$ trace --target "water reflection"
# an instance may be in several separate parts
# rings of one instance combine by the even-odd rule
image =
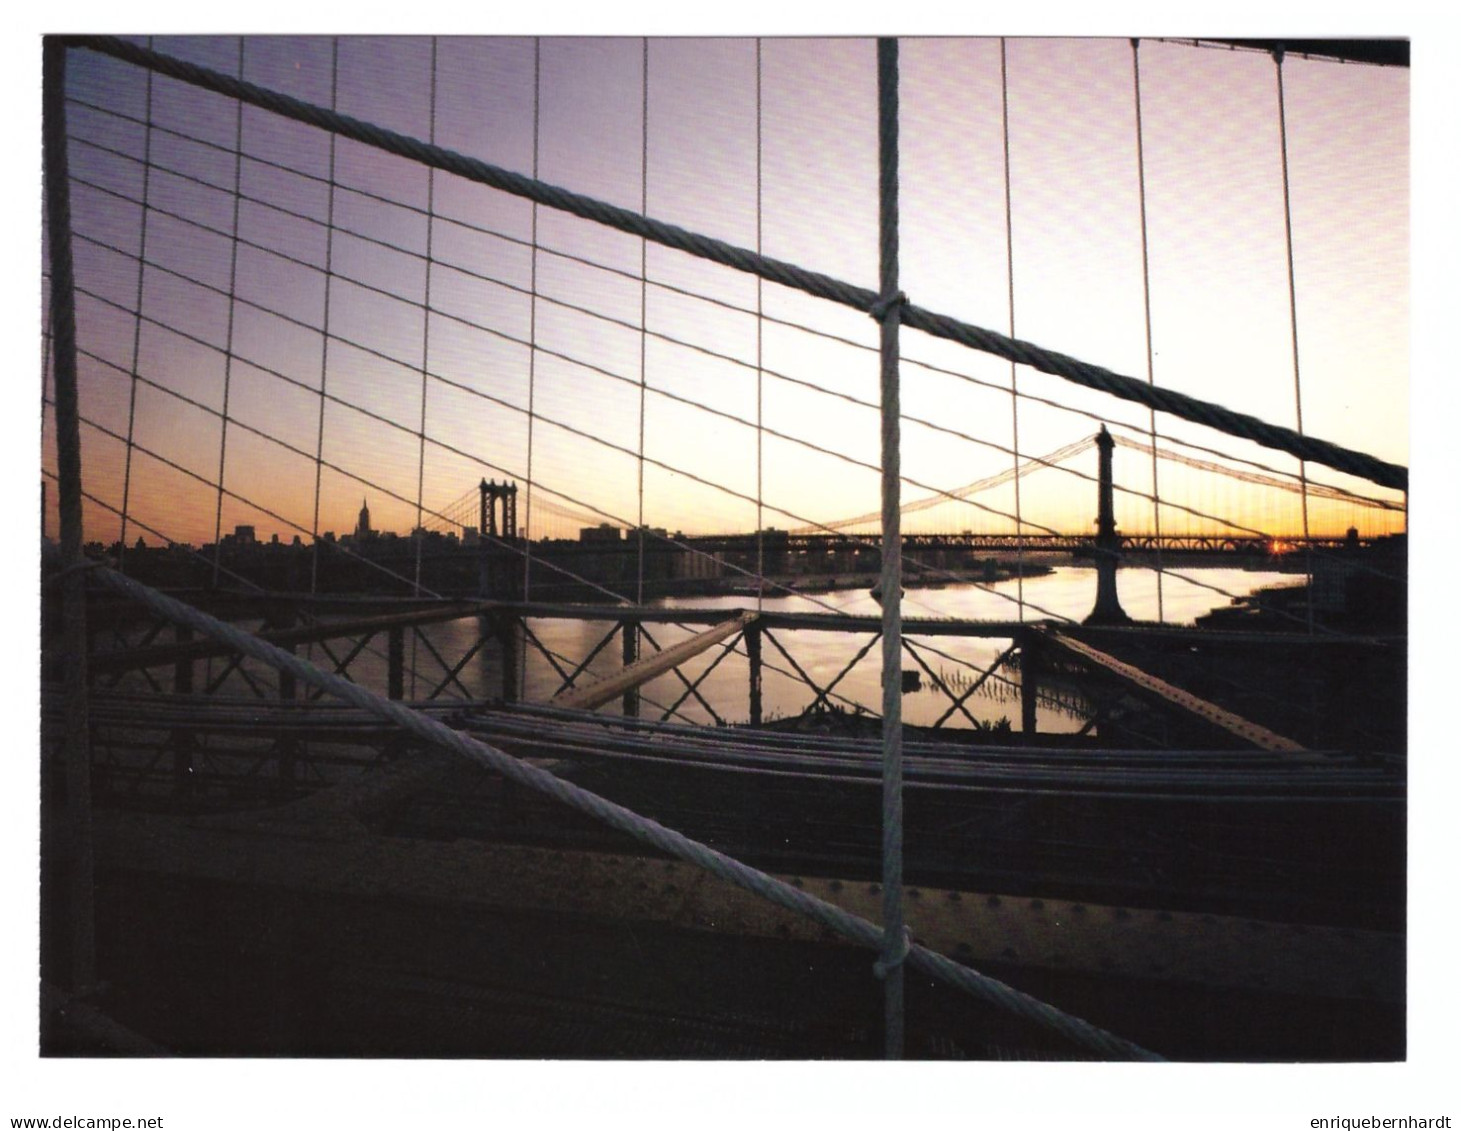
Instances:
[[[799,630],[774,632],[763,645],[763,712],[767,721],[801,715],[819,696],[796,672],[797,666],[823,689],[836,681],[829,700],[842,710],[876,713],[880,710],[880,648],[875,647],[842,674],[869,638],[865,635]],[[1190,624],[1200,615],[1262,587],[1295,583],[1294,575],[1233,569],[1183,570],[1189,581],[1168,573],[1161,581],[1161,607],[1167,623]],[[909,590],[902,605],[905,618],[1020,621],[1015,581],[984,588],[969,586]],[[930,671],[960,694],[1010,646],[1008,639],[909,636]],[[1078,620],[1089,612],[1095,595],[1095,570],[1061,565],[1048,575],[1024,580],[1025,620],[1042,620],[1047,614]],[[613,630],[613,622],[533,618],[528,627],[561,668],[571,672]],[[742,645],[700,683],[698,690],[727,722],[745,722],[749,713],[749,671]],[[1001,670],[963,704],[979,724],[994,726],[1006,719],[1018,730],[1020,715],[1016,672]],[[815,595],[767,597],[766,610],[796,612],[837,612],[876,617],[880,608],[864,589]],[[722,649],[714,648],[682,666],[683,678],[669,672],[642,688],[642,716],[657,717],[686,694],[686,679],[693,682],[713,664]],[[547,701],[563,682],[558,670],[535,646],[526,646],[517,692],[528,701]],[[489,643],[456,678],[473,697],[496,698],[503,694],[500,649]],[[1148,570],[1121,572],[1118,585],[1123,606],[1134,618],[1155,621],[1158,609],[1158,577]],[[903,717],[910,725],[931,726],[950,709],[950,700],[920,668],[920,689],[903,696]],[[486,626],[471,618],[425,629],[437,651],[450,664],[463,656]],[[1038,729],[1050,732],[1074,732],[1085,719],[1078,699],[1054,689],[1037,712]],[[408,644],[408,661],[415,669],[414,683],[408,678],[408,695],[425,697],[446,674],[425,648]],[[754,597],[662,599],[660,607],[738,610],[756,606]],[[611,675],[623,664],[620,643],[614,639],[588,665],[591,679]],[[662,649],[691,636],[697,629],[667,624],[648,627]],[[692,695],[676,708],[675,721],[711,723],[712,717]],[[968,728],[971,720],[956,712],[944,725]],[[374,679],[368,668],[381,659],[361,657],[368,663],[356,679]],[[904,669],[918,669],[917,661],[905,656]],[[454,684],[447,694],[461,694]]]

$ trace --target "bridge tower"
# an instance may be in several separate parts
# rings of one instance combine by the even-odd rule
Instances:
[[[1115,442],[1103,424],[1096,440],[1098,451],[1098,503],[1097,534],[1094,547],[1097,570],[1097,592],[1095,606],[1083,623],[1090,625],[1122,625],[1131,623],[1131,619],[1120,606],[1116,579],[1122,539],[1117,532],[1114,516],[1113,455]]]
[[[519,596],[521,575],[515,544],[518,540],[517,517],[518,484],[505,481],[501,484],[483,479],[480,484],[479,595],[484,598],[515,599]]]
[[[501,484],[483,479],[480,484],[481,504],[481,519],[479,529],[484,537],[511,541],[517,539],[516,506],[519,485],[505,481]],[[500,526],[498,520],[499,502],[502,516]]]

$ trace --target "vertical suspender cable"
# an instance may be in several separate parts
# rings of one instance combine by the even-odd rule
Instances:
[[[532,201],[530,218],[530,277],[528,355],[528,391],[525,512],[524,519],[524,568],[523,601],[531,600],[532,541],[535,534],[532,517],[535,483],[533,467],[535,422],[535,381],[537,346],[536,340],[538,245],[538,225],[539,203]],[[540,131],[541,38],[534,37],[532,177],[535,181],[539,176]],[[521,669],[525,679],[525,663]]]
[[[137,270],[137,303],[133,334],[127,433],[124,468],[118,561],[118,569],[124,572],[130,505],[131,469],[134,447],[137,392],[139,381],[142,314],[147,257],[147,237],[150,189],[153,95],[153,72],[147,69],[146,77],[140,225]],[[149,48],[153,40],[149,37]]]
[[[764,438],[763,393],[764,389],[763,320],[764,280],[758,275],[756,279],[756,364],[757,368],[756,391],[756,445],[757,611],[764,608],[765,581],[763,496],[764,486],[763,442]],[[755,42],[756,148],[756,234],[755,247],[758,257],[763,251],[763,144],[762,39],[758,36]]]
[[[1296,415],[1296,431],[1303,436],[1303,426],[1292,224],[1283,68],[1284,49],[1278,46],[1272,53],[1275,60],[1281,153],[1287,273]],[[1310,597],[1306,602],[1309,632],[1314,632],[1314,582],[1310,533],[1306,461],[1301,459],[1299,467],[1303,532],[1305,543],[1306,574]]]
[[[329,361],[329,321],[332,277],[334,234],[333,220],[336,191],[337,134],[331,131],[329,138],[325,245],[324,290],[321,333],[322,337],[320,376],[320,390],[312,528],[311,593],[317,592],[320,554],[320,518],[323,458],[323,444]],[[338,98],[339,62],[339,36],[332,38],[331,77],[331,111],[336,110]]]
[[[539,218],[539,203],[532,201],[530,217],[530,277],[528,355],[528,396],[526,474],[526,501],[523,532],[524,567],[522,599],[531,600],[532,543],[535,535],[532,513],[536,482],[533,469],[536,408],[536,359],[538,351],[536,332],[538,305],[537,285],[539,256],[538,222]],[[533,62],[533,119],[532,174],[535,181],[539,175],[541,122],[541,38],[535,36]],[[518,695],[520,700],[527,696],[527,655],[518,644]],[[521,637],[520,626],[508,629]],[[516,624],[525,626],[525,620]]]
[[[644,495],[645,479],[645,440],[647,329],[647,251],[648,241],[641,238],[641,300],[640,307],[641,333],[640,338],[638,467],[637,486],[638,504],[637,527],[637,565],[636,604],[644,605],[645,537]],[[647,36],[642,41],[642,97],[641,214],[648,218],[647,186],[648,164],[648,111],[649,107],[648,74],[649,48]]]
[[[241,207],[243,102],[237,102],[236,109],[234,160],[235,164],[228,300],[225,337],[223,394],[221,408],[217,498],[216,502],[212,586],[217,587],[221,573],[222,521],[232,372],[233,368],[235,317],[236,312],[240,215]],[[238,69],[240,81],[244,75],[244,36],[238,36]]]
[[[1012,177],[1011,173],[1006,38],[1000,37],[1000,61],[1004,191],[1007,267],[1008,323],[1010,338],[1015,336],[1015,292],[1012,232]],[[1023,622],[1025,615],[1023,582],[1024,554],[1019,439],[1017,364],[1011,360],[1010,375],[1012,425],[1012,453],[1013,457],[1017,563],[1017,603],[1019,620]]]
[[[430,354],[431,290],[433,258],[435,169],[428,168],[426,220],[426,231],[421,378],[421,398],[418,443],[418,480],[414,537],[415,549],[413,592],[418,597],[421,592],[422,563],[424,548],[424,475]],[[428,140],[435,145],[436,130],[438,70],[438,38],[434,35],[431,40]],[[415,677],[413,657],[413,687]],[[415,647],[415,637],[413,633],[413,651]]]
[[[1139,53],[1139,39],[1131,38],[1133,68],[1134,98],[1143,282],[1145,333],[1148,385],[1154,385],[1154,359],[1152,330],[1148,230],[1144,165],[1144,150]],[[1161,542],[1160,493],[1158,485],[1158,465],[1156,420],[1155,409],[1150,409],[1149,433],[1152,450],[1151,461],[1154,535],[1156,536],[1157,602],[1159,622],[1164,622],[1163,589],[1163,568]]]
[[[91,823],[91,790],[87,679],[86,580],[84,568],[82,490],[74,294],[65,101],[66,48],[60,39],[47,37],[43,52],[43,154],[51,275],[51,320],[54,357],[55,413],[63,578],[63,676],[67,707],[64,727],[69,868],[70,984],[79,995],[89,993],[95,984],[94,863]]]
[[[898,134],[898,44],[896,38],[881,38],[877,43],[878,87],[880,260],[880,297],[874,312],[880,323],[882,572],[880,585],[882,610],[883,906],[883,950],[877,967],[885,982],[885,1056],[890,1059],[902,1058],[904,1041],[904,997],[903,962],[908,946],[903,924],[902,877],[901,565],[899,335],[902,297],[899,293]]]
[[[418,477],[415,526],[413,531],[414,557],[413,595],[420,597],[422,590],[421,581],[425,540],[424,517],[424,475],[427,423],[427,406],[429,383],[432,267],[433,263],[435,169],[428,168],[424,281],[422,360],[421,365],[421,397],[418,444]],[[438,36],[431,37],[430,81],[428,107],[428,140],[435,145],[436,129],[438,76]],[[416,698],[417,660],[421,628],[417,628],[411,633],[412,653],[410,662],[412,699]]]

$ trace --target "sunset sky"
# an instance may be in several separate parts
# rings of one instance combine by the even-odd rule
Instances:
[[[403,531],[451,504],[483,477],[533,482],[530,534],[572,537],[589,520],[701,532],[753,530],[759,479],[763,525],[792,529],[878,509],[876,325],[866,316],[766,284],[758,360],[756,280],[544,209],[521,200],[343,142],[324,135],[175,83],[85,51],[72,54],[71,133],[87,490],[134,517],[127,540],[206,542],[247,522],[266,537],[351,530],[363,497],[378,528]],[[340,111],[870,289],[877,280],[875,45],[871,39],[764,39],[752,39],[439,38],[426,37],[340,38],[334,85],[331,38],[258,37],[243,43],[242,76],[312,102]],[[1145,379],[1147,371],[1133,55],[1128,39],[1017,39],[998,38],[902,41],[902,286],[914,303]],[[1283,425],[1297,423],[1275,61],[1267,54],[1144,40],[1139,53],[1155,382]],[[1397,463],[1408,463],[1409,71],[1289,57],[1284,66],[1303,429]],[[1019,401],[1016,444],[1008,363],[904,331],[904,501],[958,489],[1093,434],[1100,418],[1136,441],[1149,429],[1148,412],[1021,368]],[[1191,510],[1271,533],[1298,529],[1298,497],[1163,463],[1158,471],[1164,531],[1206,528]],[[1094,486],[1049,468],[1023,480],[1019,505],[1027,530],[1085,531],[1095,516]],[[1013,530],[1013,485],[925,511],[918,528]],[[1118,522],[1128,532],[1153,528],[1151,458],[1127,450],[1118,455]],[[1297,461],[1162,417],[1157,431],[1289,474]],[[238,74],[238,38],[158,37],[156,49]],[[1374,521],[1348,505],[1312,504],[1315,531]],[[91,506],[86,536],[109,542],[121,533],[117,514]],[[1007,86],[1011,246],[1006,239],[1003,83]],[[1398,496],[1314,467],[1312,477],[1386,499]],[[1068,466],[1093,476],[1090,452]],[[146,261],[138,322],[138,251]]]
[[[1268,35],[1322,22],[1324,33],[1417,35],[1415,72],[1292,59],[1285,62],[1305,430],[1409,465],[1406,407],[1413,391],[1420,553],[1415,556],[1411,793],[1411,1051],[1408,1063],[1297,1071],[1291,1066],[1175,1065],[1139,1089],[1108,1066],[1061,1066],[1060,1086],[1018,1064],[980,1069],[982,1113],[1126,1128],[1264,1118],[1439,1112],[1453,1100],[1448,936],[1456,821],[1441,806],[1456,793],[1439,711],[1455,697],[1441,645],[1454,620],[1448,488],[1458,479],[1455,396],[1440,342],[1455,312],[1457,80],[1441,54],[1454,40],[1442,5],[1236,6],[1200,12],[1206,24]],[[657,1069],[650,1108],[641,1072],[539,1063],[346,1067],[276,1061],[241,1090],[233,1069],[35,1060],[33,945],[12,931],[11,1056],[17,1115],[71,1111],[78,1096],[104,1097],[86,1114],[154,1113],[212,1128],[342,1117],[363,1128],[500,1115],[524,1124],[582,1118],[585,1104],[650,1125],[746,1126],[798,1115],[937,1120],[969,1102],[966,1071],[872,1074],[866,1065]],[[1157,382],[1290,424],[1294,413],[1273,64],[1268,58],[1147,41],[1140,47]],[[1119,39],[1009,41],[1016,334],[1145,379],[1130,47]],[[755,41],[649,41],[649,185],[642,185],[642,41],[543,40],[539,162],[542,177],[597,196],[755,246]],[[1008,330],[998,40],[903,40],[903,285],[918,304]],[[762,46],[763,248],[872,288],[876,275],[873,43],[767,39]],[[477,460],[427,445],[424,505],[444,506],[483,476],[526,478],[527,348],[447,319],[455,313],[527,340],[529,302],[503,287],[452,274],[451,263],[523,287],[532,268],[525,246],[438,220],[434,226],[429,367],[427,428]],[[222,520],[289,536],[313,528],[321,335],[239,303],[230,380],[226,486],[295,521],[294,528],[226,498]],[[440,40],[435,140],[523,172],[533,171],[533,40]],[[638,378],[639,338],[538,303],[537,411],[635,447],[638,391],[547,354],[553,349]],[[208,407],[197,409],[139,382],[136,441],[217,481],[223,356],[144,323],[139,373]],[[348,530],[365,494],[380,526],[415,522],[418,441],[334,403],[327,405],[323,449],[354,475],[323,471],[318,530]],[[403,358],[395,368],[332,340],[328,382],[417,429],[425,322],[340,281],[332,287],[330,330]],[[337,18],[270,6],[157,15],[83,5],[18,10],[10,126],[33,167],[13,191],[22,217],[39,201],[39,33],[56,25],[193,27],[200,19],[262,27],[324,26]],[[429,42],[341,40],[340,107],[426,136]],[[648,451],[754,494],[756,448],[747,428],[646,396]],[[876,474],[766,438],[765,496],[808,518],[835,519],[876,509]],[[345,226],[425,251],[425,221],[337,190],[332,266],[423,301],[425,264],[344,235]],[[541,421],[534,426],[533,479],[634,521],[636,462]],[[82,359],[82,412],[125,437],[135,319],[83,299],[83,345],[123,370]],[[1011,446],[1010,398],[905,363],[907,409],[999,446]],[[196,545],[213,539],[218,491],[138,455],[132,508],[153,530]],[[876,463],[875,417],[767,376],[766,423]],[[649,338],[647,381],[743,415],[754,411],[755,371]],[[877,365],[861,352],[766,323],[764,366],[871,398]],[[755,319],[650,286],[650,327],[755,362]],[[328,104],[330,40],[249,40],[245,76]],[[325,287],[316,273],[241,247],[239,298],[318,321]],[[934,446],[926,428],[904,426],[907,474],[950,490],[1005,468],[1010,456],[967,440]],[[670,491],[648,472],[645,520],[688,529],[749,527],[755,507],[708,489]],[[639,285],[540,251],[538,288],[638,322]],[[152,213],[147,258],[228,289],[228,243]],[[1051,7],[999,12],[1019,29],[1172,29],[1174,8]],[[530,206],[438,175],[433,188],[437,213],[528,240]],[[12,906],[34,906],[35,758],[20,758],[10,803]],[[325,136],[244,113],[247,149],[319,177],[329,168]],[[219,301],[150,270],[143,305],[148,316],[218,341]],[[539,211],[540,244],[638,273],[639,243]],[[341,142],[336,179],[424,206],[428,177]],[[245,238],[322,266],[326,238],[317,226],[247,203],[238,218]],[[232,145],[232,107],[157,80],[155,120]],[[140,118],[146,80],[128,67],[76,56],[73,95]],[[140,208],[73,185],[78,231],[137,255]],[[1095,509],[1085,482],[1047,470],[1032,478],[1023,502],[1032,519],[1088,525]],[[755,284],[650,247],[650,276],[755,308]],[[474,8],[477,26],[643,29],[643,14]],[[317,183],[248,161],[245,191],[323,220],[328,196]],[[1019,451],[1040,455],[1095,431],[1095,420],[1022,403]],[[76,241],[84,287],[135,309],[137,262]],[[870,320],[766,287],[767,313],[874,342]],[[148,187],[153,203],[231,231],[232,204],[158,173]],[[84,425],[87,489],[119,507],[126,445]],[[1009,366],[905,333],[904,353],[1008,387]],[[1021,370],[1020,388],[1146,428],[1147,413]],[[73,172],[140,200],[141,176],[131,162],[72,147]],[[154,132],[154,157],[232,187],[233,162]],[[983,9],[933,16],[886,6],[853,14],[860,28],[993,23]],[[34,341],[37,243],[21,225],[15,338]],[[72,105],[73,133],[140,156],[143,130]],[[233,70],[237,40],[158,39],[158,48]],[[786,26],[790,6],[746,6],[712,17],[742,33]],[[1415,79],[1416,364],[1410,373],[1411,77]],[[451,10],[352,10],[388,29],[463,20]],[[34,468],[34,401],[15,399],[13,451]],[[1237,453],[1229,440],[1159,418],[1159,428]],[[116,538],[116,515],[91,506],[86,537]],[[1148,491],[1151,473],[1120,452],[1117,475]],[[15,704],[32,719],[38,694],[21,680]],[[358,479],[377,481],[412,501],[396,505]],[[1245,454],[1283,470],[1295,462],[1250,448]],[[46,422],[41,461],[54,469],[52,426]],[[307,453],[298,456],[242,427],[256,427]],[[796,26],[824,30],[831,17],[808,13]],[[1162,494],[1185,486],[1164,464]],[[1057,475],[1047,501],[1034,485]],[[463,390],[489,391],[516,411]],[[766,525],[796,525],[768,509]]]

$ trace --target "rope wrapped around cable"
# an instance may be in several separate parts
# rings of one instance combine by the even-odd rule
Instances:
[[[543,770],[339,676],[325,672],[297,656],[99,564],[87,572],[99,584],[140,603],[174,623],[187,626],[393,724],[423,740],[446,749],[629,834],[644,843],[700,867],[722,879],[808,917],[860,945],[876,951],[883,946],[883,932],[877,925],[847,912]],[[916,944],[907,951],[906,963],[977,998],[1056,1033],[1105,1059],[1160,1060],[1155,1054]]]
[[[876,311],[881,296],[875,292],[719,241],[350,117],[114,37],[65,37],[64,42],[117,58],[467,179],[861,311]],[[1408,490],[1408,469],[1175,391],[1155,386],[1029,343],[908,304],[901,305],[901,324],[1223,432],[1393,489]]]

